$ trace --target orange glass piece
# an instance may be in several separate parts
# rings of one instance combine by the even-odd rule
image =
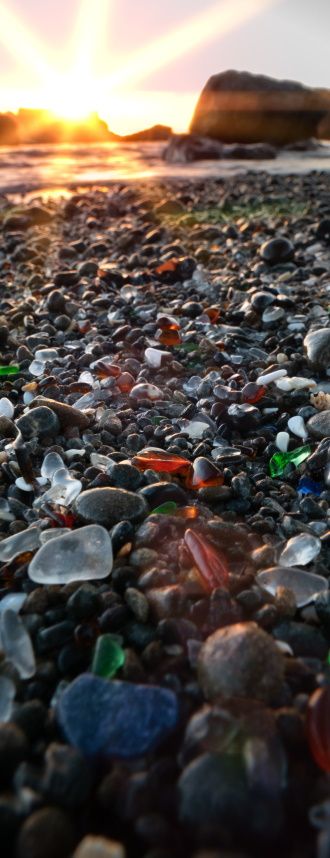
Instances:
[[[253,404],[257,402],[262,399],[268,389],[265,386],[259,385],[253,382],[249,382],[242,388],[241,394],[242,402],[245,403]]]
[[[175,258],[166,261],[158,266],[154,271],[158,274],[163,274],[161,273],[171,272],[175,271],[179,263],[179,260]]]
[[[169,329],[167,330],[161,331],[157,338],[160,343],[167,346],[173,346],[180,345],[182,341],[180,335],[177,330],[173,329]]]
[[[132,458],[132,464],[142,470],[151,469],[158,472],[179,473],[186,474],[191,465],[189,461],[183,457],[156,449],[149,448],[142,451]]]
[[[186,483],[187,487],[195,490],[206,487],[221,486],[224,482],[224,477],[221,471],[214,464],[204,457],[198,457],[194,462],[187,476]]]
[[[226,562],[216,549],[203,537],[189,528],[185,533],[184,537],[184,541],[200,574],[201,580],[205,590],[210,593],[215,589],[219,587],[227,587],[229,578],[229,570]]]
[[[118,387],[122,393],[129,393],[134,385],[135,384],[135,380],[132,375],[128,372],[123,372],[117,379],[116,383]]]
[[[179,517],[189,520],[196,519],[199,515],[199,511],[197,507],[195,506],[186,506],[184,507],[178,508],[175,513],[177,517]]]
[[[318,766],[326,772],[330,772],[330,686],[326,685],[314,691],[309,700],[307,710],[306,730],[309,747],[313,757]]]
[[[180,330],[180,324],[177,318],[168,314],[160,313],[157,317],[156,321],[159,326],[163,330]]]
[[[204,313],[209,317],[211,324],[215,324],[218,319],[220,315],[220,310],[216,307],[212,307],[212,306],[204,309]]]

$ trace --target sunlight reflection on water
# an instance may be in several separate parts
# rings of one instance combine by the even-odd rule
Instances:
[[[5,147],[0,150],[0,192],[14,193],[18,194],[35,190],[43,190],[52,191],[52,195],[58,196],[58,189],[65,189],[98,183],[109,184],[114,181],[135,179],[140,180],[164,178],[206,178],[233,175],[249,170],[266,171],[273,174],[302,173],[314,170],[330,170],[330,144],[325,144],[319,150],[306,152],[282,152],[275,160],[267,161],[226,160],[222,161],[201,161],[188,164],[168,164],[161,159],[164,143],[133,143],[127,144],[107,143],[94,145],[40,145],[13,147]]]

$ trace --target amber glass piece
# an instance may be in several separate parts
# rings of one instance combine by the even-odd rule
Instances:
[[[171,346],[181,345],[181,339],[180,335],[177,330],[173,329],[169,329],[167,330],[163,330],[158,336],[158,341],[164,345]]]
[[[176,514],[176,515],[187,520],[189,519],[191,520],[197,518],[199,515],[199,511],[197,507],[195,506],[184,506],[186,507],[178,508]]]
[[[211,324],[215,324],[218,319],[220,315],[220,310],[216,307],[208,307],[204,309],[204,313],[209,317]]]
[[[152,449],[141,450],[132,460],[132,464],[142,470],[151,469],[158,472],[181,473],[186,474],[191,465],[189,461],[183,457],[174,454],[170,454],[164,451],[156,450]]]
[[[199,572],[203,586],[208,593],[219,587],[226,587],[228,583],[229,572],[226,560],[220,554],[206,539],[189,528],[185,533],[184,537],[184,541]]]
[[[330,686],[326,685],[313,692],[309,700],[307,710],[307,719],[306,723],[307,737],[311,753],[317,765],[325,771],[330,773]]]
[[[222,473],[214,464],[204,457],[198,457],[194,462],[186,478],[186,484],[188,488],[197,490],[201,488],[208,487],[221,486],[224,481],[224,477]]]
[[[171,272],[175,271],[179,263],[179,259],[173,258],[171,259],[166,261],[158,266],[154,271],[158,274],[162,274],[167,272]]]
[[[116,383],[118,387],[122,393],[129,393],[134,385],[135,381],[132,375],[128,372],[123,372],[117,379]]]
[[[253,382],[249,382],[242,388],[241,394],[242,402],[245,403],[253,404],[257,402],[262,399],[268,389],[265,386],[259,385]]]
[[[156,320],[159,327],[163,330],[180,330],[180,325],[179,320],[175,317],[164,313],[158,315]]]
[[[90,369],[95,372],[100,379],[108,377],[114,377],[116,378],[120,376],[122,371],[119,366],[110,362],[105,359],[101,358],[91,364]]]

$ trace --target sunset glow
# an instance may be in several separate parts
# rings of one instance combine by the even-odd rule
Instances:
[[[66,120],[81,120],[96,112],[117,132],[124,133],[159,122],[170,124],[180,131],[187,127],[196,95],[194,91],[174,93],[140,88],[140,84],[156,71],[213,40],[219,40],[233,30],[280,0],[236,0],[218,0],[201,13],[193,16],[168,32],[127,55],[123,52],[123,58],[107,76],[98,75],[98,66],[111,67],[114,59],[111,50],[111,16],[114,0],[81,0],[73,33],[68,44],[64,44],[61,56],[56,60],[29,26],[2,2],[0,6],[0,40],[20,67],[24,65],[35,74],[36,86],[30,89],[8,87],[3,89],[1,109],[17,110],[20,106],[45,109]]]

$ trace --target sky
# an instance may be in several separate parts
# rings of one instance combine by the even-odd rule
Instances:
[[[66,117],[79,118],[95,109],[116,133],[127,133],[157,123],[169,124],[177,131],[186,131],[199,94],[210,75],[231,68],[298,80],[310,86],[330,86],[329,38],[330,28],[330,0],[195,0],[85,0],[0,0],[0,110],[17,110],[19,106],[49,108]]]

